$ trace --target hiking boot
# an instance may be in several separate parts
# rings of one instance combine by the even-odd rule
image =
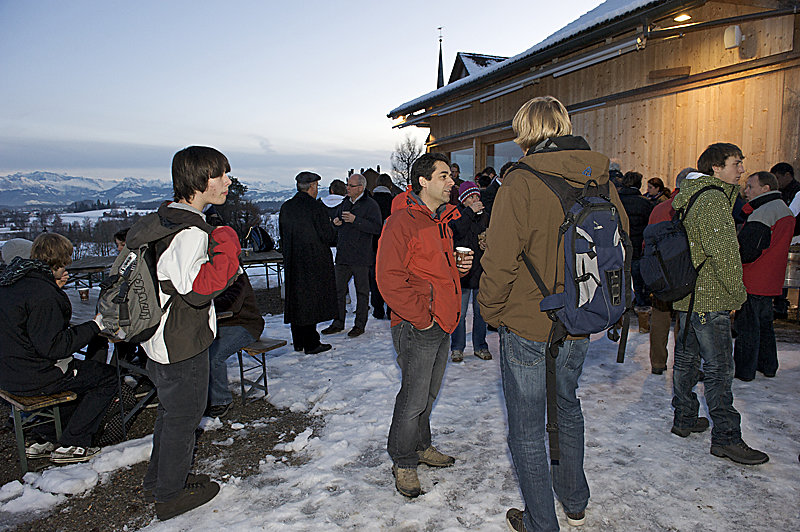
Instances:
[[[170,519],[200,506],[206,503],[215,497],[221,488],[215,481],[202,482],[189,484],[174,498],[168,501],[155,503],[157,518],[162,521]]]
[[[483,360],[492,360],[492,355],[489,351],[488,349],[481,349],[479,350],[474,352],[474,355],[479,358]]]
[[[565,511],[565,516],[566,514],[568,524],[572,526],[580,526],[584,524],[585,520],[585,510],[577,513],[570,513]]]
[[[395,478],[395,486],[398,492],[407,497],[414,498],[421,494],[421,488],[416,468],[399,468],[395,465],[393,465],[392,470],[393,475]]]
[[[354,338],[364,334],[365,330],[364,328],[356,326],[354,326],[348,333],[348,337]]]
[[[100,452],[100,447],[89,447],[71,446],[69,447],[59,447],[51,453],[50,458],[51,462],[56,463],[74,463],[87,461]]]
[[[455,462],[455,458],[444,454],[437,450],[433,445],[422,451],[417,451],[418,457],[418,462],[433,467],[447,467],[452,466]]]
[[[709,419],[702,417],[698,417],[693,427],[685,428],[680,428],[674,425],[672,426],[671,431],[672,433],[684,438],[688,437],[690,433],[699,433],[703,432],[709,428]]]
[[[523,511],[515,508],[512,508],[507,511],[506,516],[506,522],[510,530],[517,532],[525,532],[526,530],[524,523],[524,515]]]
[[[34,443],[29,446],[25,448],[26,457],[29,459],[36,459],[49,457],[55,449],[55,445],[50,442],[44,442],[42,443]]]
[[[208,407],[205,413],[206,416],[212,418],[220,418],[224,416],[230,408],[232,403],[220,405],[213,405]]]
[[[331,349],[331,344],[327,344],[321,343],[318,346],[312,349],[307,349],[305,350],[305,354],[318,354],[326,351]]]
[[[189,473],[186,480],[185,487],[191,484],[195,484],[204,483],[210,482],[210,477],[206,474],[197,474]],[[153,491],[149,489],[143,489],[143,498],[145,502],[150,503],[155,502]]]
[[[766,453],[750,448],[743,440],[738,443],[727,445],[716,445],[712,444],[710,451],[712,455],[719,457],[728,458],[737,463],[748,465],[756,465],[765,463],[770,459]]]
[[[453,350],[451,354],[452,361],[455,362],[462,362],[463,360],[463,351],[457,350]]]
[[[343,331],[345,329],[342,327],[337,326],[333,325],[330,325],[321,331],[321,334],[326,335],[335,334]]]

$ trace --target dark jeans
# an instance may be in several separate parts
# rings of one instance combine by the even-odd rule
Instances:
[[[699,402],[693,390],[698,381],[701,358],[703,362],[705,397],[713,425],[711,436],[712,444],[724,446],[741,442],[740,415],[733,405],[732,383],[733,373],[732,341],[730,323],[730,314],[727,310],[702,313],[693,312],[685,344],[683,331],[678,337],[676,345],[673,373],[673,389],[674,425],[679,428],[689,428],[694,426],[698,416]],[[677,320],[681,331],[686,330],[687,312],[677,312]]]
[[[487,326],[480,313],[480,309],[477,299],[478,293],[478,289],[462,288],[461,309],[461,313],[460,320],[452,335],[451,350],[464,351],[466,344],[466,323],[468,306],[471,298],[473,311],[472,326],[472,341],[473,351],[484,350],[488,350],[488,345],[486,341],[486,336]]]
[[[337,293],[338,313],[338,317],[333,321],[332,325],[343,328],[344,327],[346,312],[346,297],[348,290],[348,284],[351,277],[353,277],[357,296],[355,326],[365,328],[367,322],[369,309],[369,266],[353,266],[341,264],[336,264],[335,269]]]
[[[578,513],[586,508],[590,493],[583,469],[584,451],[584,420],[579,399],[575,395],[589,343],[588,339],[565,341],[560,348],[556,363],[556,378],[560,455],[559,464],[549,466],[545,447],[546,431],[546,343],[530,341],[517,335],[502,326],[499,330],[502,385],[508,414],[508,443],[525,503],[524,522],[526,530],[534,531],[559,529],[554,507],[553,490],[567,512]]]
[[[316,324],[306,325],[297,325],[292,322],[291,327],[292,340],[295,350],[301,350],[306,349],[310,350],[320,346],[320,336],[316,329]]]
[[[109,405],[117,394],[117,380],[115,370],[109,365],[91,360],[76,360],[72,362],[63,378],[32,393],[22,393],[18,395],[48,395],[65,391],[75,392],[78,396],[75,408],[61,408],[65,419],[69,417],[58,445],[67,447],[72,446],[89,447],[95,434],[98,430]],[[36,434],[49,441],[55,441],[55,431],[53,425],[47,424],[35,429]]]
[[[748,294],[747,299],[740,310],[735,313],[734,326],[737,335],[734,348],[735,376],[747,380],[753,379],[757,370],[767,374],[775,374],[778,368],[777,350],[773,322],[773,297]]]
[[[430,417],[433,405],[439,391],[446,367],[450,337],[438,324],[424,331],[416,329],[411,323],[404,321],[392,327],[392,338],[397,355],[397,361],[402,373],[401,387],[396,397],[392,422],[389,433],[387,449],[395,465],[402,468],[416,468],[418,464],[417,451],[427,449],[431,444]]]
[[[640,259],[638,258],[632,260],[632,280],[634,292],[635,304],[637,306],[649,306],[651,302],[650,297],[643,280],[640,269]]]
[[[227,366],[226,361],[233,354],[256,341],[247,329],[238,325],[218,327],[217,336],[209,349],[209,375],[208,404],[212,406],[220,406],[232,403],[233,399],[228,383]]]
[[[208,350],[206,350],[191,358],[180,362],[168,364],[160,364],[148,359],[147,368],[150,378],[156,387],[159,401],[153,435],[153,446],[147,471],[143,483],[144,489],[153,490],[156,502],[166,502],[178,496],[183,488],[191,465],[195,440],[195,430],[198,426],[206,406],[208,390],[209,366]]]

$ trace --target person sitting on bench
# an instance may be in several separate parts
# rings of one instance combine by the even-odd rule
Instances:
[[[93,437],[98,430],[117,389],[117,380],[113,367],[97,362],[72,359],[72,354],[85,346],[102,329],[100,318],[75,326],[69,326],[72,310],[70,302],[62,288],[67,281],[66,265],[70,265],[73,247],[69,239],[57,233],[44,233],[34,240],[29,260],[18,256],[9,264],[0,277],[0,329],[0,388],[15,395],[26,396],[48,395],[69,390],[78,394],[77,404],[70,416],[57,447],[53,443],[56,437],[38,433],[48,439],[31,444],[25,451],[29,458],[49,457],[55,463],[85,462],[99,452],[99,448],[91,446]]]

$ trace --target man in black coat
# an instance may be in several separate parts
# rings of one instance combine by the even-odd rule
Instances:
[[[632,246],[632,275],[636,306],[645,307],[650,305],[650,299],[646,291],[639,267],[639,263],[643,250],[643,233],[655,204],[641,194],[642,174],[637,172],[630,171],[623,176],[622,185],[618,190],[619,195],[628,217],[630,225],[630,235]],[[640,323],[640,332],[649,332],[649,325],[643,328]]]
[[[305,354],[316,354],[330,349],[332,345],[321,343],[315,324],[336,318],[336,287],[331,246],[335,245],[336,234],[324,205],[316,200],[320,176],[311,172],[301,172],[296,177],[298,193],[282,205],[279,216],[279,226],[285,273],[285,292],[284,323],[290,323],[295,351],[305,350]]]
[[[337,252],[335,269],[337,294],[337,316],[329,327],[323,330],[322,334],[333,334],[343,331],[345,322],[345,299],[350,279],[354,278],[357,300],[355,324],[348,336],[355,337],[364,333],[369,311],[369,267],[374,267],[375,253],[373,246],[373,237],[381,233],[382,224],[380,208],[366,191],[366,178],[360,174],[353,174],[348,178],[347,189],[347,196],[340,205],[338,213],[333,222],[338,228]]]

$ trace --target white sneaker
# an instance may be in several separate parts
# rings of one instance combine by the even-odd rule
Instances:
[[[97,447],[87,447],[71,446],[69,447],[59,447],[53,451],[50,457],[51,461],[55,463],[72,463],[88,461],[91,457],[99,453],[101,448]]]
[[[27,458],[32,459],[44,458],[50,456],[55,449],[55,445],[49,441],[44,443],[34,443],[27,447],[25,451]]]

